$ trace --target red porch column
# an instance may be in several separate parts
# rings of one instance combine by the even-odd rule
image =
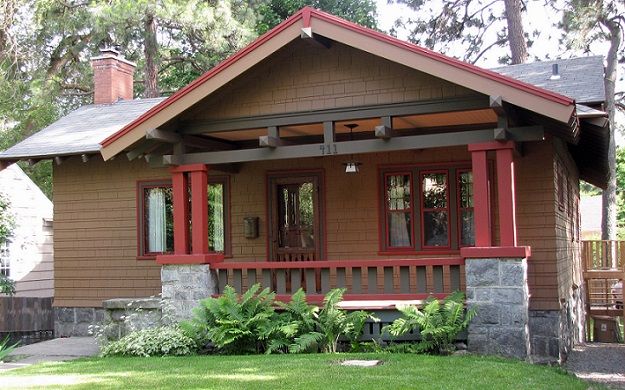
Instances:
[[[208,253],[208,190],[207,192],[208,181],[207,174],[208,170],[206,165],[192,165],[187,168],[188,170],[191,182],[191,195],[192,239],[192,254],[204,254]]]
[[[185,172],[181,171],[176,168],[171,169],[172,177],[173,208],[174,242],[174,254],[179,255],[187,254],[189,239],[189,225],[188,227],[189,215],[188,188],[188,181]]]
[[[490,191],[488,166],[485,150],[480,150],[472,151],[469,145],[472,158],[473,189],[474,193],[474,205],[475,241],[475,246],[480,247],[487,247],[492,246],[490,208]]]
[[[471,151],[474,186],[474,213],[476,234],[475,247],[466,247],[461,249],[462,257],[528,257],[532,250],[528,247],[518,247],[516,235],[515,186],[513,153],[515,146],[513,141],[501,142],[497,141],[470,145],[467,150]],[[489,151],[495,152],[496,160],[498,206],[499,218],[499,235],[500,241],[499,246],[493,247],[490,222],[490,206],[487,155]]]
[[[513,151],[514,145],[512,142],[508,142],[505,148],[501,148],[496,151],[497,166],[498,200],[500,232],[500,246],[507,247],[517,247],[516,226],[515,197],[515,183],[514,172]]]
[[[177,166],[171,169],[172,176],[174,221],[174,253],[158,255],[156,259],[157,263],[162,265],[179,264],[208,264],[223,261],[224,253],[208,253],[208,167],[203,164]],[[191,195],[191,210],[189,210],[189,186]]]

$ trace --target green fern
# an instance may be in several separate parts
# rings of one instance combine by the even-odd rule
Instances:
[[[200,302],[200,306],[194,310],[194,318],[181,325],[187,334],[193,337],[198,345],[202,346],[211,342],[224,353],[232,354],[249,353],[257,353],[267,349],[267,339],[262,337],[263,332],[268,329],[275,316],[274,305],[275,294],[266,289],[262,290],[259,284],[255,284],[239,298],[235,290],[229,286],[225,287],[222,295],[218,298],[209,298]]]
[[[455,291],[442,301],[432,298],[427,299],[422,310],[412,305],[397,308],[403,315],[391,324],[382,329],[394,337],[399,337],[416,329],[420,331],[421,339],[416,348],[420,352],[447,353],[454,350],[454,340],[460,332],[467,328],[476,313],[474,309],[469,309],[465,314],[464,303],[464,293]]]

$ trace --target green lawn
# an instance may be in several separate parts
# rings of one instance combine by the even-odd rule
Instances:
[[[312,355],[229,356],[207,356],[155,358],[125,358],[85,359],[69,362],[41,364],[0,374],[0,388],[69,388],[73,389],[114,388],[170,388],[177,389],[198,388],[221,389],[264,389],[309,388],[330,390],[339,389],[393,389],[397,388],[476,389],[494,388],[505,389],[586,389],[589,385],[555,368],[530,365],[522,362],[488,357],[462,356],[443,357],[403,354],[316,354]],[[337,364],[340,360],[349,359],[380,359],[384,361],[384,365],[373,367],[344,367]]]

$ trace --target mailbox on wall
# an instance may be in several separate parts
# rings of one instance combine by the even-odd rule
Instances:
[[[244,237],[250,239],[258,238],[259,234],[259,218],[257,217],[245,217],[244,220]]]

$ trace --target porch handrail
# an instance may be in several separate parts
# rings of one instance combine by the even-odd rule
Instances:
[[[433,265],[437,266],[452,265],[465,265],[465,259],[460,257],[455,257],[451,258],[404,259],[342,260],[323,260],[311,262],[307,261],[279,262],[225,262],[213,264],[213,268],[218,269],[312,269],[335,268],[347,268],[381,266],[385,267],[396,266],[422,266]]]
[[[581,240],[581,249],[582,259],[585,271],[603,269],[620,269],[625,271],[625,241],[621,240]]]

